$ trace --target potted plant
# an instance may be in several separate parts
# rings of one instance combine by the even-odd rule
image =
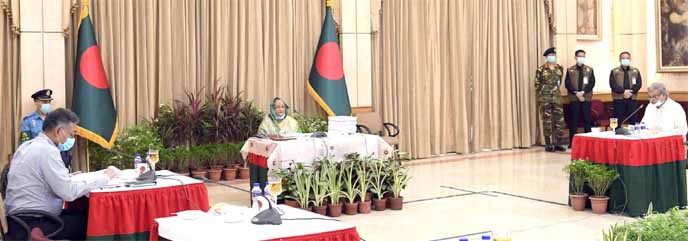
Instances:
[[[587,180],[589,185],[593,190],[594,196],[589,198],[591,202],[593,213],[599,214],[603,214],[607,212],[607,208],[609,197],[605,195],[607,190],[611,185],[613,181],[620,177],[616,170],[615,170],[603,165],[590,165],[587,172],[588,176]]]
[[[211,180],[216,181],[220,181],[222,174],[222,166],[217,164],[219,163],[217,156],[218,150],[218,145],[208,145],[203,147],[204,153],[201,154],[204,158],[205,163],[208,163],[208,176]]]
[[[312,177],[313,205],[314,212],[322,215],[326,215],[327,211],[327,207],[325,204],[325,199],[328,195],[328,181],[326,173],[322,169],[319,171],[315,171]]]
[[[308,210],[310,211],[309,205],[310,203],[310,195],[312,184],[311,177],[312,179],[312,171],[308,168],[302,166],[296,169],[294,179],[296,186],[293,192],[294,197],[299,203],[301,209]]]
[[[585,209],[585,205],[587,200],[588,194],[583,191],[585,184],[588,177],[588,170],[591,164],[591,163],[585,160],[574,160],[564,167],[564,171],[568,174],[571,184],[571,188],[570,199],[572,208],[576,211],[581,211]]]
[[[371,196],[368,191],[370,185],[371,179],[370,171],[368,167],[371,158],[367,157],[365,158],[361,158],[357,159],[356,164],[356,174],[358,186],[358,191],[360,198],[359,209],[359,213],[365,214],[370,213],[371,209]]]
[[[328,206],[329,216],[333,217],[337,217],[341,216],[342,209],[342,205],[340,203],[340,198],[342,194],[342,171],[341,166],[337,163],[331,162],[327,163],[321,171],[325,173],[327,181],[328,191],[328,196],[330,199],[330,203]]]
[[[406,186],[410,178],[407,173],[408,169],[399,161],[392,161],[392,164],[390,166],[390,190],[392,194],[390,198],[390,209],[395,210],[401,210],[403,207],[403,197],[399,194]]]
[[[188,162],[192,177],[196,177],[199,176],[203,177],[207,177],[207,174],[204,163],[204,151],[202,146],[194,146],[189,148],[188,152],[189,156]]]
[[[247,165],[246,161],[241,160],[240,162],[243,162],[243,164],[240,164],[239,169],[238,167],[239,173],[239,178],[242,179],[248,179],[250,178],[250,174],[249,169],[247,166]]]
[[[284,204],[295,208],[299,208],[299,203],[294,197],[293,193],[296,188],[295,179],[295,171],[296,165],[290,162],[290,167],[286,169],[274,169],[270,170],[269,176],[273,176],[282,180],[282,187],[283,191],[278,198],[284,200]]]
[[[344,206],[344,213],[348,215],[355,215],[358,210],[358,202],[354,202],[359,193],[358,184],[357,185],[358,180],[354,176],[355,164],[353,160],[349,159],[346,159],[341,162],[341,166],[343,173],[342,178],[344,186],[344,190],[343,195],[348,201]]]
[[[184,148],[174,148],[176,149],[172,149],[175,154],[176,158],[174,161],[179,174],[183,176],[191,176],[189,168],[188,161],[191,155],[191,153],[188,149]]]
[[[376,211],[384,211],[386,208],[387,199],[383,196],[388,192],[386,189],[385,183],[388,176],[387,170],[388,166],[386,161],[381,159],[377,159],[372,161],[370,166],[371,170],[370,174],[371,178],[371,189],[373,193],[377,198],[372,200]]]
[[[234,163],[234,157],[231,153],[234,151],[228,150],[226,151],[225,152],[225,156],[226,155],[224,159],[225,168],[223,170],[223,179],[229,181],[235,180],[237,176],[237,168],[233,165]]]

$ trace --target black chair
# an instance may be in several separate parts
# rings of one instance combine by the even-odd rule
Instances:
[[[389,144],[395,147],[395,149],[398,149],[399,140],[398,136],[399,132],[399,128],[395,125],[391,123],[387,123],[383,122],[381,117],[379,113],[375,112],[371,112],[367,113],[361,113],[356,115],[358,124],[357,127],[357,132],[378,135]],[[383,132],[383,128],[387,132],[385,133]]]

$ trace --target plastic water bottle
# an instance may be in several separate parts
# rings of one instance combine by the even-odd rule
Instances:
[[[265,184],[265,187],[263,191],[263,194],[268,201],[272,202],[272,204],[275,204],[276,202],[277,201],[272,198],[274,198],[271,192],[270,193],[269,182],[268,180]]]
[[[259,183],[253,183],[253,186],[251,190],[252,204],[252,209],[257,210],[255,211],[259,210],[259,207],[257,198],[261,196],[262,192],[261,188]]]
[[[459,241],[469,241],[469,239],[467,238],[460,238]]]
[[[481,238],[481,240],[489,240],[487,241],[492,240],[490,235],[483,235]]]
[[[135,154],[134,164],[135,168],[138,164],[141,164],[143,162],[140,154],[138,153]]]

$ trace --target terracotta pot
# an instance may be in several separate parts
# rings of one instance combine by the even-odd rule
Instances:
[[[324,216],[325,214],[326,216],[327,210],[327,206],[316,206],[314,207],[313,208],[315,213],[317,213]]]
[[[203,170],[204,171],[192,171],[191,176],[191,177],[195,177],[199,176],[203,177],[207,177],[207,172]]]
[[[340,217],[342,212],[342,207],[341,203],[339,204],[332,204],[328,205],[328,211],[329,209],[328,216],[333,217]]]
[[[385,198],[383,199],[375,199],[373,200],[374,206],[376,211],[384,211],[386,209],[387,199]]]
[[[237,175],[237,169],[233,168],[227,168],[223,169],[223,179],[228,181],[235,180]]]
[[[605,196],[601,197],[589,197],[589,198],[591,202],[592,209],[594,214],[603,214],[607,213],[607,209],[609,197]]]
[[[285,205],[287,205],[294,208],[300,208],[299,202],[295,200],[289,199],[285,199],[284,201]]]
[[[390,202],[390,209],[395,210],[402,210],[403,206],[403,197],[401,196],[398,198],[391,197],[389,198]]]
[[[570,199],[572,208],[576,211],[583,211],[585,208],[588,195],[589,194],[570,194]]]
[[[370,213],[371,211],[371,206],[372,202],[370,201],[359,202],[359,213],[366,214]]]
[[[220,181],[222,173],[222,170],[220,169],[210,169],[206,172],[208,172],[209,179],[213,180],[214,181]]]
[[[357,214],[358,204],[360,203],[356,202],[352,203],[348,202],[344,204],[344,213],[348,215],[353,215]]]
[[[250,177],[250,173],[248,168],[243,168],[243,167],[239,169],[239,178],[242,179],[249,179]]]

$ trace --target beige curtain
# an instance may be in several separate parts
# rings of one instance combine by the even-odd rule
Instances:
[[[0,112],[4,116],[0,122],[0,144],[0,166],[4,166],[5,163],[9,161],[11,155],[18,144],[21,113],[20,112],[20,82],[19,53],[18,10],[18,1],[0,0],[0,6],[4,12],[0,14]]]
[[[423,1],[383,1],[379,36],[374,36],[373,41],[374,72],[374,108],[382,113],[386,121],[397,123],[401,130],[401,149],[409,151],[413,157],[424,157],[451,152],[463,153],[480,151],[486,149],[500,149],[532,146],[538,138],[538,124],[533,85],[533,74],[539,60],[536,56],[547,46],[549,36],[543,2],[539,0],[509,1],[493,0],[427,0]]]
[[[258,107],[267,110],[269,101],[276,96],[284,97],[294,110],[311,114],[319,111],[305,87],[324,15],[324,1],[316,0],[303,1],[299,0],[218,0],[214,1],[194,0],[122,0],[118,1],[102,0],[92,0],[92,16],[106,72],[110,81],[120,120],[125,127],[152,115],[159,104],[171,103],[173,99],[185,99],[185,90],[207,94],[215,85],[228,86],[231,93],[241,93],[245,99],[254,101]],[[67,88],[69,97],[72,89],[74,52],[76,44],[76,30],[77,14],[73,14],[72,33],[67,40]]]

